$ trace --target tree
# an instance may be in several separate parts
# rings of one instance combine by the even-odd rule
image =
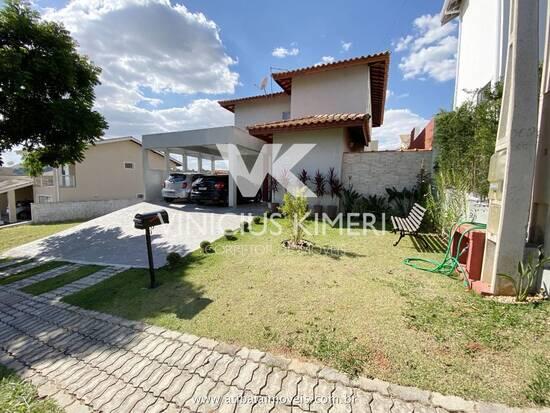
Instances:
[[[84,150],[102,135],[107,126],[103,116],[93,109],[95,86],[100,84],[99,77],[101,69],[93,64],[85,57],[78,54],[76,50],[77,45],[65,28],[60,24],[41,20],[40,15],[24,0],[7,0],[4,8],[0,10],[0,152],[10,150],[19,144],[32,160],[34,174],[40,170],[40,166],[57,166],[84,160]]]
[[[487,90],[478,91],[482,96],[481,102],[475,103],[469,101],[464,103],[453,111],[442,111],[436,116],[435,131],[435,143],[438,152],[436,161],[437,169],[442,175],[461,181],[456,183],[448,182],[453,187],[466,187],[467,191],[483,196],[487,196],[489,187],[487,179],[490,159],[494,152],[498,127],[502,95],[502,84],[499,83]]]

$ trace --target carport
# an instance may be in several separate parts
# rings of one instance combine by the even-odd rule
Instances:
[[[17,222],[17,201],[28,201],[33,202],[33,181],[31,178],[23,176],[0,176],[0,221],[12,223]]]
[[[150,201],[160,200],[160,189],[170,170],[169,162],[171,154],[177,154],[182,156],[182,167],[184,171],[188,170],[188,157],[195,157],[198,161],[198,173],[205,172],[204,165],[204,160],[209,161],[212,172],[216,162],[225,160],[218,149],[217,145],[223,145],[232,144],[236,146],[245,163],[250,170],[256,161],[265,142],[252,136],[248,132],[233,126],[220,127],[174,132],[143,135],[142,140],[144,185],[145,189],[145,200]],[[163,153],[166,161],[164,171],[154,170],[149,167],[148,157],[146,155],[148,150],[155,150]],[[237,207],[237,187],[235,183],[235,177],[230,174],[229,185],[229,207]],[[262,159],[264,170],[269,171],[271,163],[267,156]],[[232,159],[226,159],[228,169],[231,170]],[[264,199],[266,195],[264,191]]]

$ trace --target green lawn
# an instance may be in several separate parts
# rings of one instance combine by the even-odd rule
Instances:
[[[0,364],[0,413],[28,413],[61,413],[64,411],[52,400],[39,398],[35,387],[28,383],[24,382],[19,378],[10,370]]]
[[[78,224],[80,222],[71,222],[69,223],[63,223],[47,224],[33,225],[31,224],[5,228],[0,228],[0,253],[20,245],[45,237],[72,227]]]
[[[66,262],[58,261],[50,261],[41,265],[11,276],[1,279],[0,280],[0,285],[4,285],[12,283],[20,280],[58,267],[67,264]]]
[[[216,250],[213,254],[191,253],[179,268],[158,270],[159,288],[149,291],[147,270],[130,270],[65,299],[69,303],[185,332],[294,357],[318,361],[352,374],[357,373],[405,385],[410,385],[478,400],[485,400],[525,406],[548,404],[550,353],[550,304],[506,305],[483,299],[466,291],[459,280],[414,270],[401,264],[404,257],[440,258],[441,253],[419,253],[409,238],[394,248],[395,234],[376,235],[372,230],[365,236],[342,235],[335,229],[325,227],[327,233],[313,238],[317,245],[336,247],[342,250],[340,255],[285,251],[280,244],[285,235],[239,235],[237,241],[220,240],[213,244]]]
[[[23,288],[22,291],[33,295],[39,295],[63,286],[63,285],[71,283],[98,271],[103,267],[95,265],[87,265],[53,278],[41,281]]]

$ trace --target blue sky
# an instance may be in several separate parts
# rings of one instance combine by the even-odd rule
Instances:
[[[48,19],[62,22],[79,42],[81,51],[103,68],[102,85],[97,90],[96,108],[104,114],[111,126],[105,136],[140,135],[148,133],[230,124],[233,116],[217,106],[216,100],[258,94],[260,80],[270,73],[270,67],[289,69],[389,50],[391,58],[385,125],[373,131],[374,137],[379,139],[383,148],[395,147],[398,143],[398,135],[426,122],[441,108],[449,109],[452,104],[457,31],[455,21],[441,28],[437,19],[443,0],[341,1],[301,1],[253,2],[244,0],[222,1],[119,0],[115,1],[91,0],[34,0],[33,4]]]

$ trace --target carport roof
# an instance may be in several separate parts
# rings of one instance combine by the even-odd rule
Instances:
[[[21,176],[0,176],[0,193],[5,193],[10,191],[19,189],[33,185],[33,179],[29,177]]]

